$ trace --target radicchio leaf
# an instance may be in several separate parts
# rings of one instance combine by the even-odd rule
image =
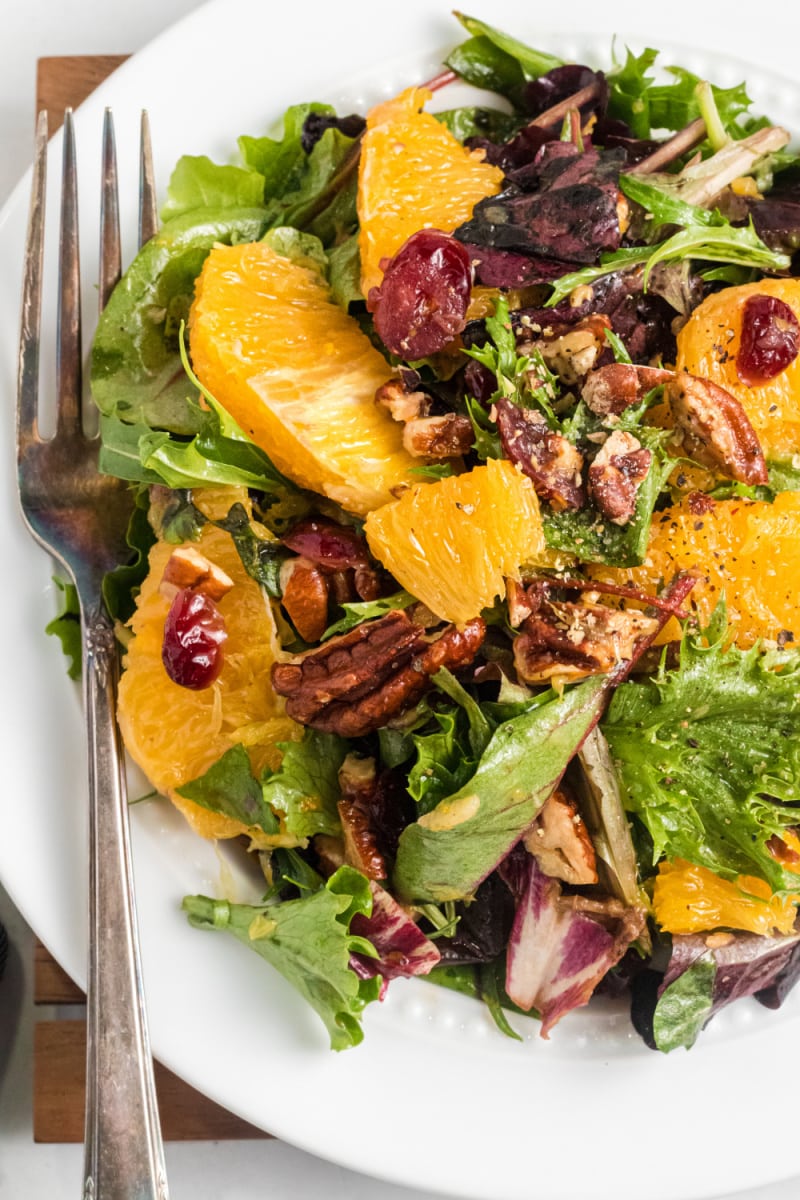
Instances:
[[[355,914],[351,923],[351,932],[367,939],[376,950],[378,956],[374,958],[355,954],[351,957],[358,961],[351,964],[360,976],[381,975],[385,980],[426,974],[439,963],[441,956],[439,950],[425,935],[407,913],[386,890],[373,880],[369,885],[373,903],[371,915]]]
[[[547,1038],[551,1029],[570,1011],[587,1003],[600,981],[619,960],[644,927],[645,909],[628,908],[614,901],[594,906],[598,911],[581,911],[574,900],[563,897],[560,883],[543,873],[532,855],[517,852],[508,865],[508,879],[518,898],[516,915],[509,942],[507,958],[506,991],[511,1000],[526,1012],[536,1008],[542,1019],[541,1037]]]

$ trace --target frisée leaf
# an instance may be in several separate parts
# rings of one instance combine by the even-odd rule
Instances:
[[[321,889],[299,899],[261,905],[236,904],[199,895],[185,897],[182,906],[191,924],[198,929],[226,930],[268,962],[288,980],[321,1017],[329,1033],[331,1048],[339,1051],[362,1042],[361,1016],[366,1005],[380,995],[380,978],[363,979],[350,967],[351,954],[375,958],[376,952],[370,941],[349,932],[354,915],[370,916],[373,902],[367,878],[347,866],[339,868]]]
[[[742,874],[763,878],[775,892],[797,890],[798,876],[785,870],[767,848],[769,839],[797,821],[797,811],[785,806],[800,800],[800,658],[796,652],[726,647],[727,630],[723,605],[706,631],[684,635],[677,669],[662,668],[652,680],[624,683],[615,694],[602,727],[620,778],[625,806],[646,827],[653,844],[653,865],[662,857],[682,857],[731,880]]]

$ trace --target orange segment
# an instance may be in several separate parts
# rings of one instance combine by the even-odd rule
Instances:
[[[535,561],[544,550],[544,539],[537,498],[530,481],[505,460],[489,460],[483,467],[433,483],[417,485],[396,501],[369,514],[365,528],[370,549],[402,585],[442,619],[464,625],[505,592],[505,578],[520,579],[520,566]]]
[[[759,638],[776,639],[782,631],[790,631],[800,644],[800,492],[780,492],[773,504],[741,500],[719,501],[709,513],[694,514],[686,500],[655,515],[644,565],[626,570],[595,566],[590,572],[597,578],[634,584],[652,591],[680,570],[696,570],[701,577],[689,597],[703,621],[707,621],[724,590],[734,640],[742,647],[750,646]]]
[[[321,275],[280,255],[263,242],[215,247],[207,257],[197,284],[190,320],[190,345],[194,369],[201,382],[286,475],[300,485],[328,496],[352,512],[363,513],[391,498],[391,488],[403,481],[414,460],[402,449],[402,429],[374,400],[375,392],[392,374],[385,360],[352,318],[330,299],[329,288]]]
[[[266,765],[276,767],[281,759],[274,742],[297,737],[301,730],[284,712],[283,703],[269,688],[270,669],[277,653],[277,637],[268,598],[244,569],[229,534],[207,524],[196,547],[231,577],[235,587],[217,604],[224,617],[228,636],[222,673],[212,686],[199,692],[180,687],[169,678],[161,660],[163,629],[170,602],[159,590],[164,568],[176,546],[161,541],[152,547],[149,558],[150,569],[138,595],[136,611],[130,622],[133,636],[126,653],[119,692],[118,716],[126,748],[157,791],[169,796],[200,835],[213,838],[232,837],[247,831],[240,823],[207,810],[177,795],[175,789],[203,774],[225,751],[238,742],[246,746],[256,773]],[[237,500],[250,509],[246,489],[229,488],[194,492],[195,503],[209,516],[221,519]]]
[[[381,259],[392,257],[412,234],[423,228],[435,228],[448,233],[470,218],[476,202],[499,191],[503,177],[502,170],[484,162],[484,152],[466,150],[439,120],[422,109],[432,94],[425,89],[411,88],[370,110],[360,156],[358,190],[359,239],[363,295],[382,281]]]
[[[767,458],[785,461],[800,451],[800,354],[786,370],[764,384],[750,387],[740,380],[735,366],[741,338],[743,308],[749,296],[766,294],[784,301],[800,319],[800,279],[763,279],[756,283],[727,288],[706,298],[694,311],[678,336],[677,368],[709,379],[728,390],[740,400],[758,436]]]
[[[774,933],[791,934],[797,909],[792,899],[772,894],[769,884],[757,877],[739,876],[736,882],[723,879],[708,869],[680,859],[661,862],[654,884],[653,905],[656,918],[662,928],[673,934],[689,934],[703,932],[725,927],[771,937]]]

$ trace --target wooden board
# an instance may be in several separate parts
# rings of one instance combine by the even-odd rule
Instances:
[[[56,1006],[55,1016],[36,1020],[34,1035],[33,1133],[35,1142],[81,1142],[83,1138],[86,1028],[84,1019],[74,1019],[74,1008],[66,1020],[57,1010],[62,1006],[85,1005],[85,995],[39,943],[34,949],[34,998],[37,1005]],[[165,1140],[214,1140],[270,1137],[199,1093],[157,1062],[155,1076]],[[77,106],[128,56],[73,56],[39,59],[37,73],[36,112],[46,109],[51,134],[62,125],[64,108]]]

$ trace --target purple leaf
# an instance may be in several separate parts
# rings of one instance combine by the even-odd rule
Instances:
[[[374,959],[356,954],[351,956],[351,965],[361,977],[378,974],[387,980],[403,976],[425,975],[441,960],[439,951],[391,895],[373,881],[369,881],[373,902],[372,914],[368,917],[360,913],[355,915],[351,923],[351,931],[358,936],[368,939],[376,949],[378,957]]]
[[[621,958],[643,927],[645,919],[644,909],[626,907],[616,901],[588,902],[579,897],[563,897],[559,882],[542,873],[533,856],[517,853],[503,866],[510,885],[519,899],[507,955],[506,991],[513,1002],[526,1011],[536,1008],[542,1019],[541,1037],[547,1038],[554,1025],[572,1009],[586,1004],[597,986],[607,973]]]
[[[621,150],[599,151],[591,146],[583,153],[570,143],[548,142],[540,149],[532,163],[509,172],[510,186],[500,195],[489,197],[476,205],[472,218],[455,232],[462,242],[583,264],[595,263],[600,252],[617,249],[621,240],[617,208],[619,171],[625,156]]]

